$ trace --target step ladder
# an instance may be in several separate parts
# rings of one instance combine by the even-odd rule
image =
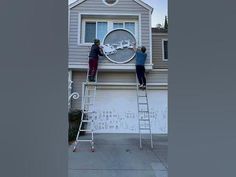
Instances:
[[[147,132],[149,132],[150,136],[151,149],[152,147],[153,149],[153,143],[151,127],[150,116],[149,111],[149,107],[147,91],[147,86],[146,89],[140,89],[139,87],[139,83],[137,77],[136,78],[137,100],[138,112],[139,130],[140,145],[140,149],[142,149],[142,135]]]
[[[76,138],[75,144],[73,150],[73,152],[75,152],[80,142],[89,142],[91,145],[91,150],[93,153],[95,149],[94,146],[94,139],[93,120],[93,115],[95,112],[95,102],[97,86],[97,72],[95,78],[95,82],[89,82],[89,68],[88,66],[86,82],[84,86],[84,91],[82,99],[82,114],[78,132]],[[90,133],[91,137],[88,139],[81,139],[80,134],[80,132],[83,132]]]

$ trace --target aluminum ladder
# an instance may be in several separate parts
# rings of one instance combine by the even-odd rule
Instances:
[[[86,82],[84,86],[84,91],[82,99],[82,114],[78,132],[76,137],[75,146],[74,144],[73,152],[75,152],[77,147],[78,146],[80,142],[87,142],[91,143],[91,151],[93,152],[95,151],[94,144],[94,139],[93,120],[93,115],[95,112],[95,102],[97,86],[97,72],[95,78],[95,82],[90,82],[89,79],[89,68],[88,66]],[[80,132],[84,132],[92,134],[90,135],[92,136],[88,139],[81,139],[80,136]],[[86,127],[85,129],[83,126],[84,124]]]
[[[149,107],[147,91],[147,86],[146,89],[140,89],[139,87],[139,83],[136,75],[136,82],[137,98],[138,114],[139,130],[140,148],[141,150],[142,148],[142,134],[143,134],[148,131],[150,135],[151,147],[152,149],[153,147],[153,141],[151,127],[150,116],[149,111]]]

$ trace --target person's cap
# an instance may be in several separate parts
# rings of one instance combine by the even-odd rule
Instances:
[[[100,43],[100,40],[99,39],[95,39],[94,42],[95,44]]]

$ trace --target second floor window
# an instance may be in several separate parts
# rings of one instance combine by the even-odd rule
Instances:
[[[81,39],[80,37],[82,43],[89,44],[93,43],[94,39],[99,39],[101,42],[102,43],[105,37],[108,32],[113,30],[114,29],[125,29],[129,30],[138,40],[138,29],[137,22],[133,21],[123,21],[103,20],[95,20],[85,19],[87,20],[83,20],[82,24],[83,24],[82,28]]]
[[[163,40],[163,61],[168,61],[168,40],[164,39],[166,40]]]
[[[113,29],[123,28],[123,23],[113,23]]]
[[[135,34],[135,23],[133,22],[125,22],[125,29],[126,29],[130,31],[134,34]]]
[[[113,29],[118,29],[119,28],[126,29],[130,31],[134,34],[135,34],[135,22],[123,22],[125,23],[121,22],[120,23],[118,22],[119,23],[115,22],[113,24]]]
[[[107,22],[85,22],[85,43],[93,43],[93,42],[95,38],[100,39],[100,41],[102,41],[107,33],[108,29],[108,27]]]

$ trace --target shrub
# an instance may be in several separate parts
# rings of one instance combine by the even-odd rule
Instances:
[[[77,134],[79,129],[79,126],[81,121],[82,111],[77,109],[73,109],[75,110],[70,110],[68,114],[69,127],[68,134],[68,138],[69,142],[75,141],[76,139]],[[86,133],[84,132],[80,132],[80,135],[84,135]],[[83,127],[84,129],[84,126]]]

